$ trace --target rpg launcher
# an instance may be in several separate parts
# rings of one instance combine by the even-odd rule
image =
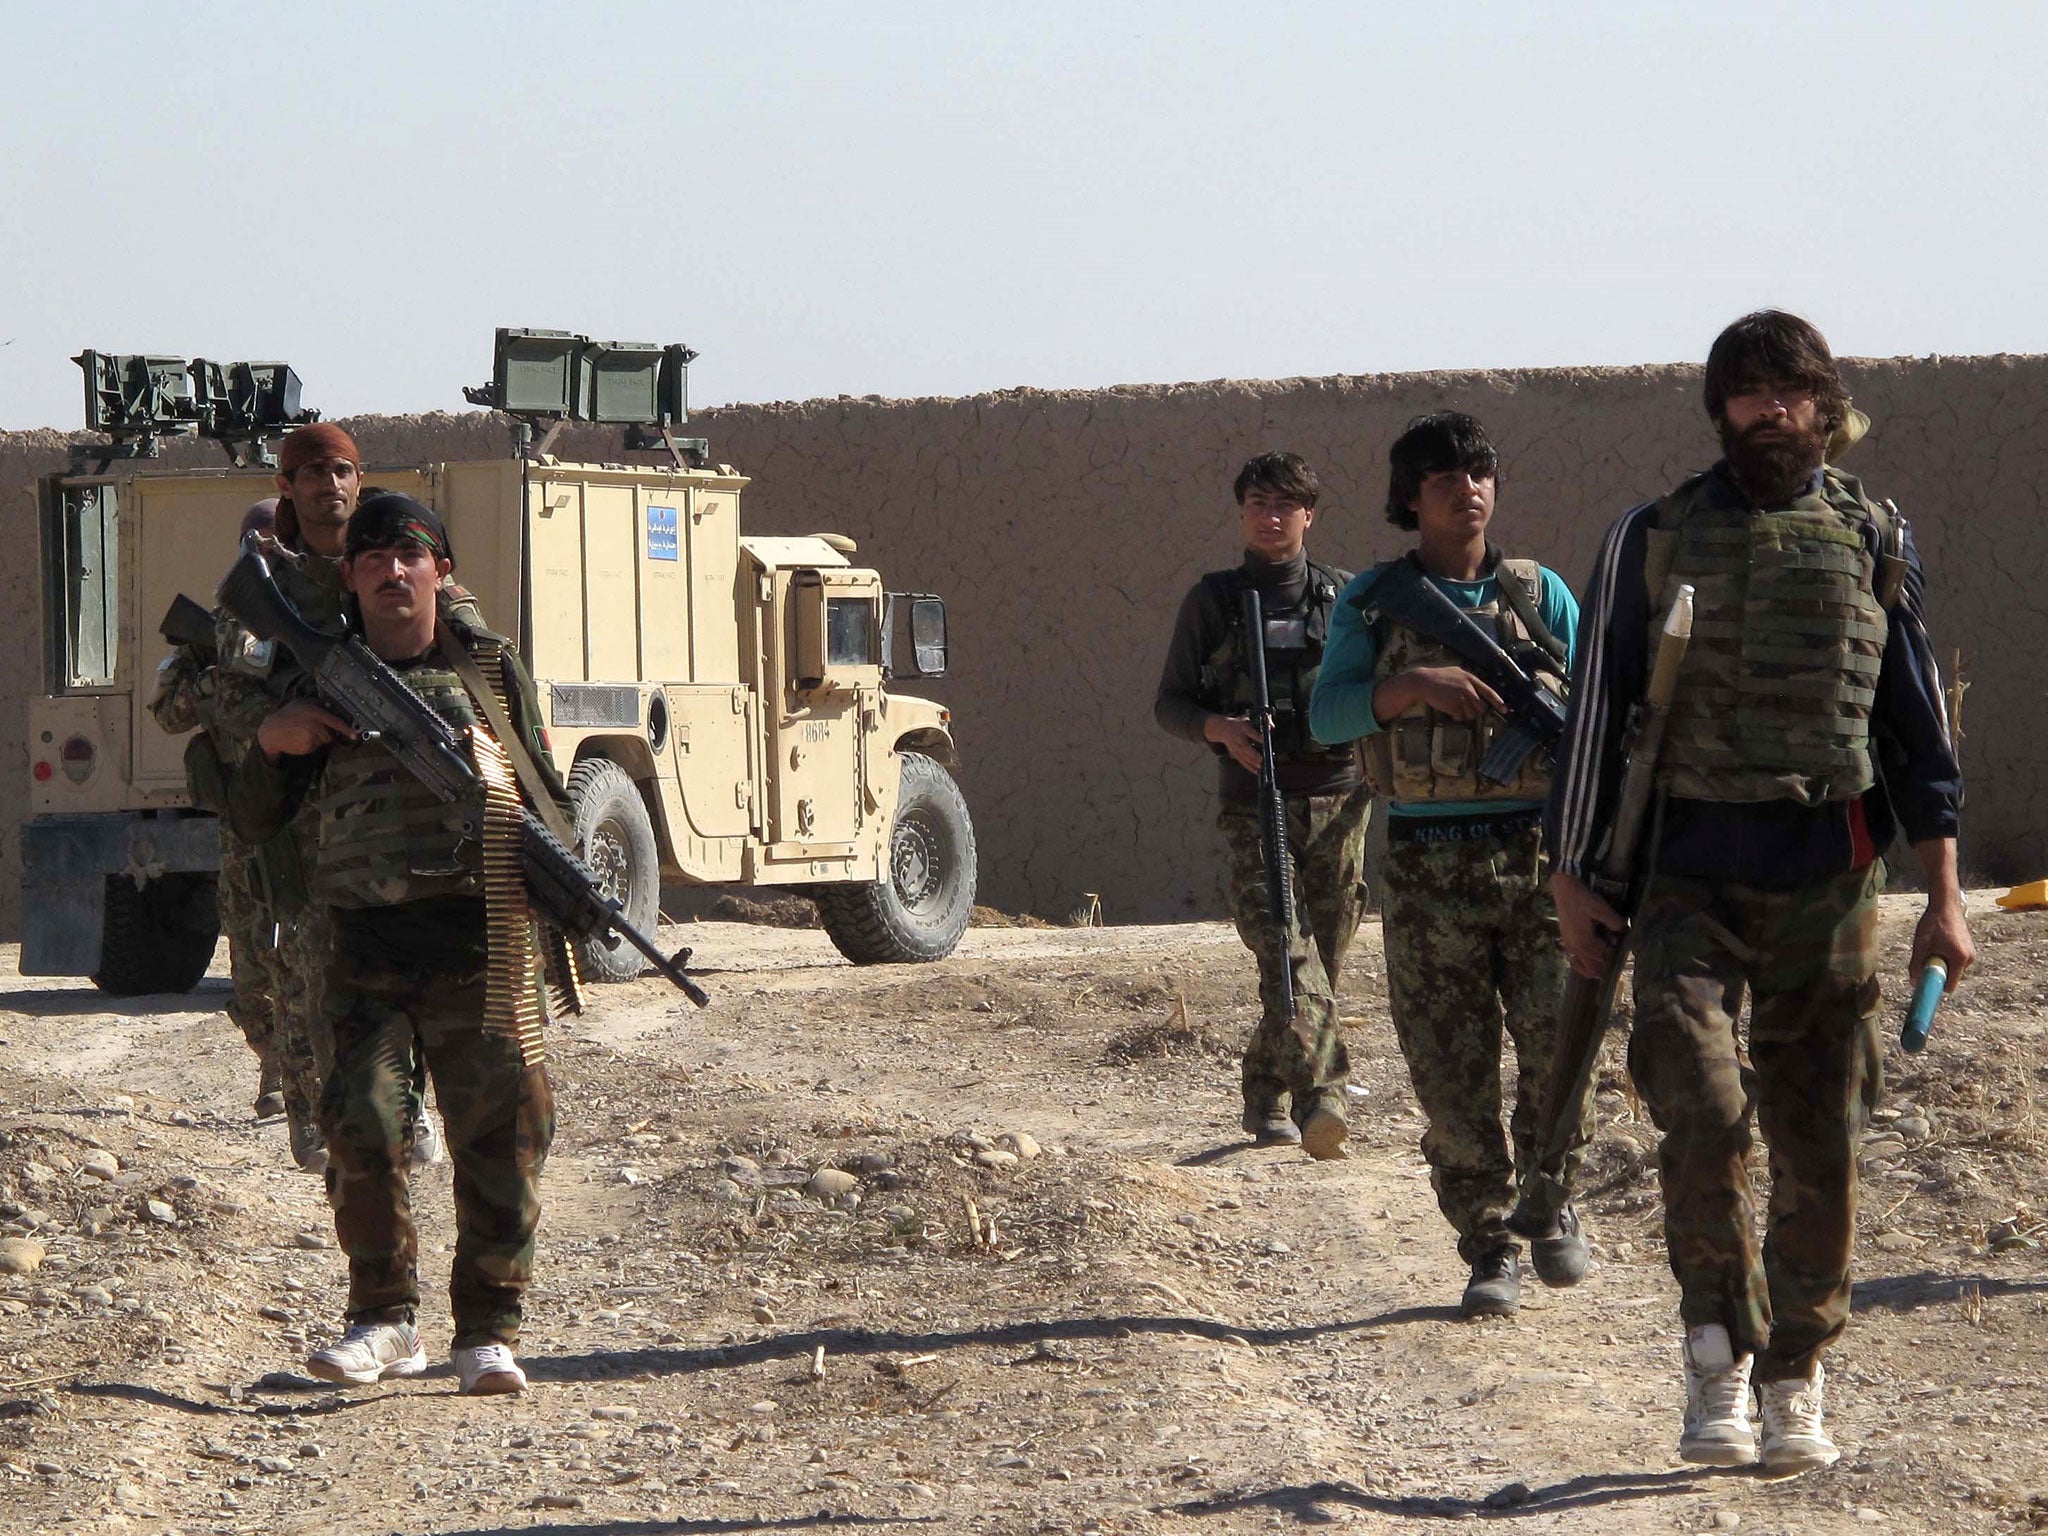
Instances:
[[[1528,756],[1539,748],[1553,751],[1564,730],[1565,711],[1558,697],[1542,688],[1501,645],[1434,585],[1412,559],[1399,560],[1354,602],[1369,623],[1380,615],[1448,648],[1466,669],[1487,684],[1502,701],[1506,728],[1499,733],[1477,770],[1480,780],[1500,785],[1512,779]],[[1503,573],[1502,582],[1515,579]]]
[[[1295,929],[1291,863],[1287,832],[1285,799],[1278,784],[1274,718],[1265,660],[1265,634],[1261,600],[1256,589],[1247,587],[1242,598],[1243,641],[1253,694],[1250,720],[1259,737],[1261,762],[1258,792],[1261,822],[1261,849],[1265,870],[1270,914],[1277,927],[1281,950],[1276,970],[1286,1019],[1292,1020],[1297,1012],[1292,973],[1293,936]]]
[[[461,737],[357,636],[327,632],[306,622],[279,589],[262,554],[249,542],[219,587],[218,600],[257,637],[285,644],[311,678],[323,702],[357,731],[359,739],[378,741],[445,804],[478,796],[482,784]],[[524,808],[522,868],[528,895],[545,916],[573,938],[615,946],[622,939],[630,943],[701,1008],[710,997],[684,970],[692,952],[687,947],[668,958],[623,915],[622,903],[604,893],[596,876],[548,830],[531,808]]]
[[[1616,809],[1598,864],[1589,881],[1591,888],[1625,918],[1624,931],[1607,935],[1614,945],[1605,973],[1597,979],[1570,970],[1560,1002],[1552,1068],[1539,1106],[1534,1141],[1538,1159],[1526,1173],[1508,1226],[1526,1236],[1540,1236],[1563,1196],[1551,1172],[1578,1134],[1580,1110],[1596,1065],[1629,940],[1626,923],[1636,900],[1641,851],[1655,789],[1657,767],[1676,689],[1679,669],[1692,634],[1694,588],[1682,584],[1662,629],[1646,696],[1632,713],[1626,765]]]

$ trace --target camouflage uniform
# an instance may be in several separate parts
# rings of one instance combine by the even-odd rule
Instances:
[[[264,1067],[265,1081],[278,1066],[276,1038],[281,1005],[274,947],[275,919],[268,905],[258,856],[224,821],[220,824],[217,899],[221,927],[229,942],[233,991],[226,1011]],[[156,690],[149,706],[158,724],[171,735],[202,729],[219,765],[234,763],[254,730],[235,708],[232,684],[223,692],[220,668],[191,645],[181,645],[159,666]],[[208,796],[207,786],[191,785],[195,803]],[[200,807],[218,812],[219,805]]]
[[[1663,1137],[1659,1153],[1667,1247],[1687,1326],[1723,1323],[1741,1348],[1757,1349],[1759,1379],[1808,1376],[1820,1351],[1841,1335],[1850,1313],[1850,1264],[1857,1206],[1855,1147],[1882,1087],[1875,917],[1886,874],[1881,860],[1823,883],[1784,892],[1660,876],[1650,881],[1635,923],[1635,1026],[1629,1052],[1630,1072]],[[1772,1178],[1766,1237],[1759,1251],[1749,1168],[1751,1104],[1770,1151]],[[1747,1061],[1735,1030],[1746,982],[1752,996]]]
[[[1342,964],[1360,921],[1369,791],[1360,789],[1342,795],[1290,796],[1285,800],[1295,896],[1295,931],[1283,938],[1272,916],[1262,849],[1261,818],[1254,808],[1225,804],[1217,820],[1227,848],[1227,882],[1232,919],[1242,940],[1258,959],[1262,1015],[1247,1046],[1242,1065],[1243,1096],[1248,1105],[1273,1105],[1283,1093],[1291,1095],[1293,1116],[1299,1123],[1321,1101],[1342,1112],[1349,1062],[1338,1019],[1335,990]],[[1284,1012],[1280,987],[1283,954],[1292,976],[1297,1015],[1290,1021]]]
[[[458,1238],[450,1285],[456,1347],[517,1342],[521,1298],[530,1278],[539,1210],[538,1181],[554,1131],[553,1091],[544,1064],[524,1058],[517,1038],[484,1022],[487,975],[478,805],[442,806],[377,744],[343,741],[312,759],[269,760],[252,751],[241,770],[237,814],[260,827],[311,814],[320,828],[309,884],[314,901],[331,910],[335,946],[320,1006],[334,1045],[320,1110],[329,1154],[328,1189],[341,1245],[350,1258],[350,1323],[410,1321],[418,1304],[417,1237],[411,1211],[407,1162],[415,1061],[423,1060],[434,1081],[452,1155]],[[486,676],[501,675],[509,713],[559,804],[568,800],[546,757],[532,684],[506,641],[463,625],[456,629]],[[477,713],[455,671],[433,655],[395,668],[425,701],[460,730],[478,728]]]
[[[1383,924],[1391,1013],[1418,1102],[1427,1122],[1421,1144],[1441,1210],[1459,1236],[1458,1252],[1468,1264],[1515,1241],[1505,1225],[1521,1181],[1536,1161],[1535,1113],[1551,1067],[1557,1006],[1565,970],[1539,829],[1533,824],[1516,836],[1391,843],[1383,873]],[[1515,1046],[1516,1094],[1507,1137],[1501,1129],[1502,1022]],[[1592,1120],[1590,1094],[1582,1106],[1580,1142],[1546,1170],[1563,1190],[1571,1188]]]

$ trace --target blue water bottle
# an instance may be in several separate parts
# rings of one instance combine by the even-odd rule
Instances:
[[[1901,1029],[1900,1046],[1906,1053],[1917,1053],[1924,1049],[1930,1034],[1935,1014],[1945,991],[1948,973],[1945,961],[1937,957],[1928,961],[1917,983]]]

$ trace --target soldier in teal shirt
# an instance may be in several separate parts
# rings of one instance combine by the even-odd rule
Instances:
[[[1461,1304],[1468,1315],[1506,1315],[1519,1307],[1520,1242],[1505,1224],[1520,1183],[1536,1158],[1534,1118],[1550,1069],[1556,1010],[1565,972],[1540,825],[1553,765],[1545,749],[1530,754],[1505,783],[1484,778],[1479,767],[1506,724],[1499,697],[1448,648],[1375,610],[1372,588],[1402,563],[1396,560],[1354,578],[1339,597],[1310,706],[1310,730],[1326,745],[1354,741],[1371,786],[1389,808],[1382,916],[1393,1022],[1427,1126],[1421,1144],[1439,1200],[1470,1273]],[[1486,537],[1495,509],[1497,455],[1477,419],[1446,411],[1414,421],[1392,449],[1388,520],[1417,534],[1417,547],[1402,557],[1500,642],[1539,685],[1563,697],[1579,610],[1563,581],[1533,561],[1506,559]],[[1585,1273],[1587,1252],[1572,1205],[1562,1197],[1530,1249],[1539,1277],[1552,1286],[1575,1284]],[[1503,1135],[1500,1078],[1504,1028],[1516,1047],[1517,1095],[1507,1134]],[[1568,1192],[1578,1149],[1549,1171]]]

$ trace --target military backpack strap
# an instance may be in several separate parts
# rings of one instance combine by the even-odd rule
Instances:
[[[1540,592],[1540,566],[1534,561],[1502,559],[1497,562],[1497,586],[1502,600],[1511,610],[1532,641],[1562,670],[1566,666],[1568,651],[1545,624],[1529,589],[1532,585]]]
[[[531,756],[520,733],[515,730],[496,689],[491,686],[467,648],[444,618],[437,619],[436,633],[440,650],[474,699],[509,760],[533,811],[565,847],[576,847],[575,830],[568,825]]]

